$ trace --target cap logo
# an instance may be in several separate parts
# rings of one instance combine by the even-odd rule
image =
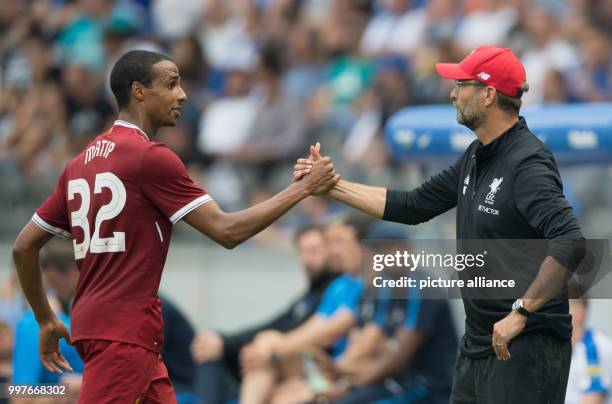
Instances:
[[[491,77],[490,74],[489,74],[485,72],[481,72],[475,75],[483,80],[487,81]]]

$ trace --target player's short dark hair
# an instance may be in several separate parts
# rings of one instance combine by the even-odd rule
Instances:
[[[295,234],[294,238],[294,242],[297,243],[301,238],[301,237],[310,232],[317,232],[323,235],[323,230],[321,226],[314,224],[307,224],[299,228]]]
[[[142,50],[134,50],[126,53],[116,62],[112,69],[110,77],[110,87],[116,99],[119,108],[125,108],[129,103],[132,85],[136,81],[141,83],[148,88],[151,84],[153,79],[152,66],[157,63],[164,60],[173,60],[165,55],[157,52]]]
[[[504,94],[500,92],[497,92],[497,98],[498,106],[503,110],[511,113],[514,115],[518,115],[520,111],[522,104],[521,98],[523,93],[529,91],[529,86],[527,83],[523,83],[519,92],[516,97],[512,97]]]

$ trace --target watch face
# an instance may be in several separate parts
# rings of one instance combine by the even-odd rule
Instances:
[[[521,304],[521,300],[519,299],[517,300],[513,303],[512,308],[514,310],[518,310]]]

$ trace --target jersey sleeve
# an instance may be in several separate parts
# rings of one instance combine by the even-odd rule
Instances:
[[[65,173],[61,174],[55,188],[51,194],[35,212],[31,220],[42,229],[54,235],[68,239],[72,237],[70,231],[71,226],[69,221],[66,202],[67,194],[66,190]]]
[[[139,168],[140,188],[149,200],[160,209],[167,218],[174,224],[194,209],[212,200],[210,196],[190,178],[184,165],[177,155],[165,146],[159,143],[155,143],[146,150],[141,160],[141,164]]]

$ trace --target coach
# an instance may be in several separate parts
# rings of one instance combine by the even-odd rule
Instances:
[[[466,330],[455,367],[451,404],[491,404],[564,403],[571,357],[571,322],[565,285],[571,271],[575,270],[584,255],[584,237],[562,190],[562,184],[554,157],[542,142],[530,132],[524,119],[519,116],[522,93],[528,90],[524,67],[510,49],[484,46],[473,51],[459,64],[438,63],[435,68],[440,76],[456,81],[450,97],[456,109],[458,122],[474,131],[477,137],[456,163],[410,192],[368,186],[341,180],[327,195],[378,218],[409,224],[423,223],[457,206],[457,239],[549,239],[548,248],[538,262],[533,262],[533,277],[523,298],[515,300],[464,299]],[[318,156],[300,159],[295,166],[294,179],[299,180]],[[517,272],[529,270],[524,266],[515,268]]]

